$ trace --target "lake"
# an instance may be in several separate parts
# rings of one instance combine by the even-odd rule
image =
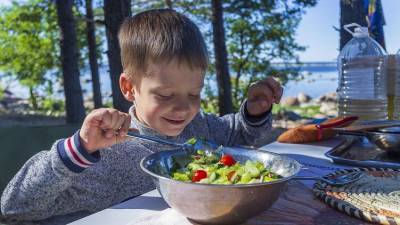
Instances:
[[[283,97],[292,96],[296,96],[300,93],[303,92],[314,98],[316,98],[327,93],[334,92],[336,91],[338,74],[336,67],[331,63],[326,64],[328,65],[316,66],[311,63],[309,65],[305,64],[300,70],[303,75],[304,79],[297,81],[290,81],[285,85]],[[9,87],[9,90],[15,94],[13,95],[23,98],[28,98],[29,94],[28,89],[18,84],[18,82],[10,78],[4,77],[0,79],[0,87]],[[101,89],[102,89],[103,98],[110,99],[111,89],[110,79],[108,73],[108,68],[104,66],[100,70]],[[81,71],[81,74],[85,74],[81,78],[81,83],[85,98],[89,97],[92,91],[91,82],[87,82],[90,80],[90,73],[87,71]],[[58,93],[54,94],[54,97],[59,98],[63,98],[62,89],[60,85],[56,82],[54,82],[54,90],[59,90]],[[39,91],[43,93],[43,89]]]

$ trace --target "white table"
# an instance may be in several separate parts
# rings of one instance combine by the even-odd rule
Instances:
[[[162,211],[168,209],[169,207],[163,200],[157,191],[153,190],[138,197],[129,200],[76,221],[70,224],[75,225],[89,225],[93,224],[100,225],[106,225],[110,224],[117,225],[129,225],[134,224],[140,220],[147,217],[153,216],[157,217],[162,215]],[[346,167],[331,163],[333,162],[323,154],[342,142],[338,139],[330,139],[332,140],[311,144],[302,145],[284,144],[275,142],[262,147],[261,149],[268,151],[287,155],[299,161],[304,167],[300,173],[300,175],[314,175],[321,176],[340,168],[344,168]],[[314,181],[305,181],[306,186],[311,187]]]

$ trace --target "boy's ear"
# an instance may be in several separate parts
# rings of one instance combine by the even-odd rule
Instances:
[[[128,102],[132,102],[136,99],[134,99],[133,90],[133,84],[132,79],[128,77],[125,73],[123,73],[120,75],[119,82],[120,88],[122,93],[126,100],[130,101]]]

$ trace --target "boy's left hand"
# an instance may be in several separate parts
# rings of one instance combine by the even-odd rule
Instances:
[[[279,104],[283,93],[283,89],[279,83],[275,79],[271,77],[267,77],[267,78],[259,81],[251,85],[249,88],[247,101],[246,108],[248,112],[251,116],[258,116],[266,112],[271,109],[273,103]]]

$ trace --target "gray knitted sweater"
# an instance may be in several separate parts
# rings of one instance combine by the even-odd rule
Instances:
[[[1,198],[1,213],[8,223],[63,224],[106,208],[125,200],[149,191],[155,188],[149,176],[140,169],[139,163],[142,158],[152,153],[168,149],[168,147],[158,144],[137,139],[118,144],[108,148],[99,150],[98,153],[90,155],[80,148],[78,134],[70,138],[56,141],[50,150],[40,152],[28,160],[10,182],[4,191]],[[218,117],[214,115],[200,112],[178,137],[171,137],[163,136],[141,123],[133,116],[131,126],[136,128],[143,134],[156,136],[182,143],[192,137],[203,137],[216,143],[227,146],[242,145],[259,146],[265,144],[271,125],[271,116],[269,112],[258,118],[248,116],[243,103],[239,113]],[[76,152],[68,151],[72,145]]]

